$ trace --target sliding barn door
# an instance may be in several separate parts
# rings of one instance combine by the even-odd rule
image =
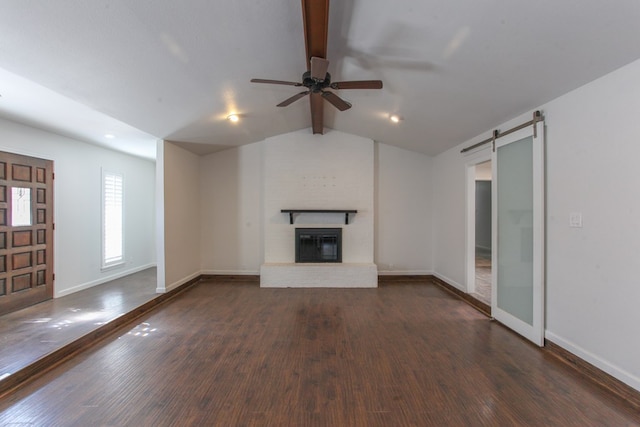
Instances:
[[[493,156],[493,179],[492,183],[493,205],[493,262],[492,315],[499,321],[538,345],[544,345],[544,157],[544,141],[543,124],[538,122],[535,129],[531,126],[496,140],[496,146]]]
[[[46,160],[3,152],[0,152],[0,315],[8,313],[52,298],[53,291],[53,161]]]

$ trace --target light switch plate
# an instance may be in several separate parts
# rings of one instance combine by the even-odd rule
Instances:
[[[569,226],[575,228],[582,228],[582,214],[579,212],[571,212],[569,218]]]

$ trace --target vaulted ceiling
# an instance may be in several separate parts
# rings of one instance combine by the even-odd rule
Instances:
[[[189,0],[64,0],[1,0],[0,27],[0,116],[98,144],[106,145],[152,158],[155,139],[175,141],[197,153],[211,152],[311,126],[308,101],[302,100],[280,109],[275,105],[296,93],[300,88],[249,83],[252,77],[300,82],[306,63],[300,0],[255,0],[233,1]],[[540,0],[535,2],[522,0],[335,0],[330,4],[328,47],[329,70],[333,80],[382,79],[383,90],[341,90],[338,94],[354,106],[341,113],[325,102],[325,128],[356,134],[387,144],[434,155],[620,67],[640,57],[640,2],[636,0]],[[241,118],[234,124],[225,118],[234,112]],[[403,119],[396,125],[388,119],[394,113]],[[106,141],[104,134],[112,134],[116,137]]]

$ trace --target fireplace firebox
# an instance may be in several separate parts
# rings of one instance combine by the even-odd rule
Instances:
[[[342,263],[342,228],[295,228],[295,251],[296,255],[295,260],[296,263]]]

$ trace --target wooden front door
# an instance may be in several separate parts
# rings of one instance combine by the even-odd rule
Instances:
[[[14,311],[53,298],[53,161],[3,152],[0,151],[0,315]]]

